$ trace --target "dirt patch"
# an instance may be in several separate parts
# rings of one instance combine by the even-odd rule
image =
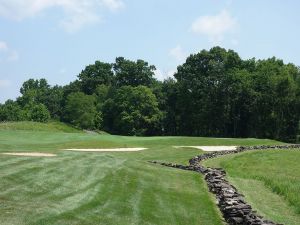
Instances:
[[[145,150],[148,148],[112,148],[110,149],[62,149],[65,151],[70,151],[87,152],[133,152]]]
[[[15,153],[11,152],[13,153],[1,153],[5,155],[19,156],[34,157],[53,157],[57,156],[56,154],[46,153],[30,152],[25,152]]]
[[[217,151],[221,151],[236,150],[237,146],[174,146],[174,148],[194,148],[205,151],[210,152]]]

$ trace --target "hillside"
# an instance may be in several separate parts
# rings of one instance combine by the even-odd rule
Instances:
[[[56,132],[60,132],[73,133],[82,132],[82,131],[64,123],[56,121],[46,123],[32,122],[28,121],[24,121],[22,122],[1,122],[0,125],[0,130],[14,130],[33,131],[41,131]]]

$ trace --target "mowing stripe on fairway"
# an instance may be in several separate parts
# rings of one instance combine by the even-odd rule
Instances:
[[[133,152],[140,151],[148,149],[149,148],[113,148],[111,149],[62,149],[65,151],[71,151],[88,152]]]
[[[4,155],[19,156],[34,157],[53,157],[57,156],[56,154],[48,153],[31,152],[17,152],[19,153],[13,152],[9,152],[11,153],[1,153]]]

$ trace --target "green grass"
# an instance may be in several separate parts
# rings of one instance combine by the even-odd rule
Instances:
[[[221,167],[226,170],[230,181],[245,195],[247,201],[262,215],[279,223],[283,223],[287,225],[296,225],[300,224],[300,155],[300,151],[290,150],[283,151],[277,150],[273,150],[271,151],[263,151],[247,152],[235,155],[226,156],[209,160],[204,163],[206,166],[215,167]]]
[[[226,139],[183,137],[131,137],[78,133],[62,132],[61,128],[56,130],[50,126],[41,131],[34,126],[31,131],[28,124],[7,124],[5,129],[0,129],[0,152],[11,152],[34,151],[52,153],[56,153],[58,157],[48,158],[17,157],[0,154],[0,225],[7,225],[27,224],[32,225],[49,224],[70,225],[77,224],[84,225],[93,224],[118,225],[136,224],[155,225],[184,224],[221,225],[222,221],[213,196],[208,192],[204,179],[199,174],[160,166],[148,163],[147,160],[157,160],[181,163],[187,163],[190,158],[202,152],[198,150],[186,148],[180,149],[173,148],[174,145],[241,145],[274,144],[279,143],[271,140],[243,139]],[[150,148],[146,151],[127,153],[90,153],[61,151],[61,149],[73,147],[82,148],[144,147]]]
[[[0,130],[18,130],[39,131],[58,132],[66,132],[70,133],[83,132],[63,123],[57,121],[53,121],[48,123],[42,123],[34,122],[24,121],[22,122],[0,122]]]

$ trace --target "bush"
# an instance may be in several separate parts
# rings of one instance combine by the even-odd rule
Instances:
[[[50,118],[50,114],[48,110],[45,105],[41,104],[38,104],[31,106],[29,110],[28,111],[29,120],[36,122],[44,122],[42,123],[48,122]]]

